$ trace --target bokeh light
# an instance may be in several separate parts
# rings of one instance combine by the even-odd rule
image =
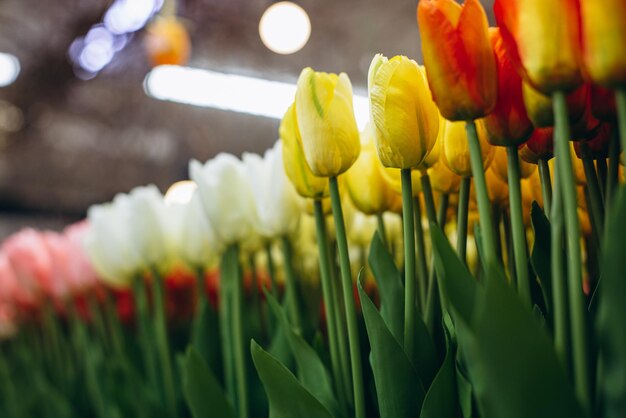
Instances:
[[[267,48],[279,54],[292,54],[302,49],[309,39],[311,31],[311,26],[309,18],[305,10],[301,7],[291,2],[284,1],[273,4],[266,10],[260,20],[259,27],[259,33],[262,41]]]
[[[21,67],[18,59],[14,55],[0,52],[0,87],[8,86],[14,82],[19,74]]]

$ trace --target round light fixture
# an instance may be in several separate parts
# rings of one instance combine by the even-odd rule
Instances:
[[[265,12],[260,19],[259,26],[259,33],[262,41],[267,48],[276,53],[281,54],[291,54],[296,52],[302,48],[307,42],[310,36],[311,30],[311,26],[309,18],[305,10],[301,7],[291,2],[286,1],[282,1],[271,5]]]
[[[170,186],[164,196],[165,205],[182,204],[187,204],[191,199],[197,187],[196,183],[190,180],[185,180],[176,182]]]
[[[13,83],[19,74],[20,70],[20,64],[18,59],[13,55],[5,53],[0,53],[0,87],[8,86]]]

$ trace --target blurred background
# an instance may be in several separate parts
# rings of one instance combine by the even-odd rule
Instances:
[[[348,73],[357,96],[354,110],[361,126],[367,119],[366,87],[368,66],[375,53],[407,55],[421,63],[420,42],[415,16],[416,0],[304,0],[285,5],[267,0],[151,0],[0,0],[0,239],[26,225],[55,230],[84,216],[89,205],[110,200],[118,192],[126,192],[135,186],[154,183],[164,192],[174,181],[186,179],[189,158],[204,161],[222,151],[240,155],[242,151],[262,152],[275,142],[280,119],[292,97],[300,70],[307,65],[321,71]],[[173,13],[188,33],[191,45],[189,59],[179,67],[156,67],[150,48],[150,29],[159,16]],[[482,1],[491,14],[492,0]]]

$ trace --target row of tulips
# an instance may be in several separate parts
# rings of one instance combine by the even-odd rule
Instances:
[[[583,1],[496,0],[494,7],[498,28],[489,28],[485,12],[477,0],[420,0],[417,10],[425,67],[408,58],[374,56],[368,75],[371,124],[358,133],[353,111],[351,82],[347,76],[302,70],[294,100],[279,126],[280,140],[263,156],[221,154],[204,164],[192,160],[188,174],[198,187],[187,204],[169,204],[155,187],[140,188],[90,209],[83,245],[95,269],[108,286],[134,289],[135,326],[103,334],[125,342],[97,349],[97,332],[76,331],[90,409],[96,416],[139,415],[246,417],[367,417],[620,417],[626,407],[626,342],[623,330],[626,267],[622,259],[626,196],[619,151],[626,147],[626,61],[619,52],[626,38],[626,8],[619,0]],[[180,329],[167,322],[168,276],[174,270],[196,279],[194,320]],[[134,403],[109,384],[120,376],[139,385]],[[8,345],[9,354],[20,353],[27,334]],[[108,354],[123,366],[114,367],[94,357]],[[219,285],[204,274],[219,265]],[[210,304],[204,294],[207,286],[218,293]],[[45,371],[49,380],[64,374]]]

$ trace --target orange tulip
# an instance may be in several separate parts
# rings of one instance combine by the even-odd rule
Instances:
[[[580,10],[582,21],[581,27],[585,76],[595,83],[611,88],[626,88],[626,58],[624,54],[624,41],[626,37],[626,2],[622,0],[580,0]]]
[[[493,145],[505,146],[510,145],[520,145],[532,134],[533,126],[527,115],[522,95],[522,82],[513,65],[506,55],[501,34],[499,28],[490,28],[490,38],[496,59],[498,79],[498,92],[496,105],[492,112],[484,118],[488,141]]]
[[[421,34],[422,48],[428,81],[435,101],[443,117],[449,120],[471,120],[482,117],[489,113],[495,105],[497,96],[496,65],[494,54],[489,41],[488,24],[485,12],[478,0],[467,0],[462,7],[453,0],[419,0],[417,11],[417,19]]]
[[[190,54],[190,39],[187,31],[183,25],[174,17],[157,17],[147,28],[147,35],[145,42],[146,52],[154,66],[163,65],[183,65],[188,61]]]
[[[544,94],[550,94],[556,91],[569,91],[578,86],[582,81],[580,66],[582,59],[579,38],[579,17],[578,0],[496,0],[494,4],[494,12],[508,52],[523,78]]]

